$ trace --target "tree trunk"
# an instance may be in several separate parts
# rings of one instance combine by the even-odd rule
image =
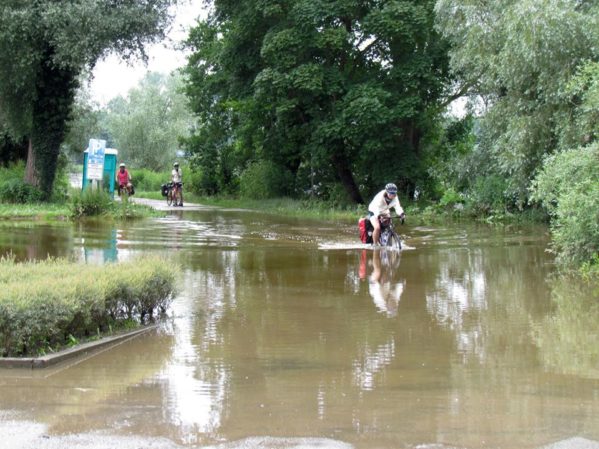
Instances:
[[[29,138],[28,143],[27,161],[26,166],[24,178],[25,182],[39,188],[39,179],[36,172],[35,165],[35,152],[34,154],[31,138]]]
[[[36,83],[37,94],[32,111],[32,127],[30,145],[30,155],[32,155],[33,173],[33,179],[36,179],[37,187],[41,190],[44,200],[50,199],[52,192],[60,150],[60,146],[63,140],[78,84],[75,71],[69,69],[56,66],[52,60],[53,49],[49,46],[46,50],[45,58]]]
[[[336,169],[338,177],[346,191],[352,200],[353,201],[358,204],[364,204],[362,197],[356,184],[346,156],[341,154],[335,153],[332,157],[332,162]]]

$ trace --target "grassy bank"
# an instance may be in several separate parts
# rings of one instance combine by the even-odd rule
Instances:
[[[135,326],[148,322],[166,309],[174,292],[175,275],[171,264],[157,257],[147,257],[131,262],[99,266],[79,264],[60,259],[37,262],[16,263],[10,259],[0,259],[0,356],[17,356],[45,354],[75,343],[83,339],[90,339],[119,328]]]
[[[93,216],[100,216],[117,219],[129,219],[163,215],[163,213],[155,210],[148,206],[136,204],[126,198],[122,201],[117,201],[105,192],[97,190],[86,189],[83,191],[77,191],[72,193],[69,204],[70,217],[74,219]]]
[[[87,190],[83,192],[77,191],[72,191],[68,201],[63,203],[40,203],[10,204],[0,203],[0,220],[24,220],[47,221],[74,220],[93,216],[117,220],[124,219],[131,219],[163,215],[163,213],[155,210],[148,206],[114,200],[108,195],[102,192],[93,192]]]
[[[283,198],[268,199],[262,200],[241,199],[229,197],[200,196],[189,192],[184,192],[184,203],[192,203],[225,208],[238,208],[261,211],[267,213],[285,216],[290,216],[324,220],[354,220],[366,211],[365,206],[356,206],[345,208],[334,207],[321,202]],[[137,197],[165,201],[165,199],[159,192],[149,191],[136,192]]]
[[[26,204],[6,204],[0,203],[0,219],[9,220],[17,220],[21,219],[36,220],[46,220],[50,221],[61,220],[68,220],[70,216],[70,210],[67,204],[42,203]]]
[[[337,207],[317,200],[298,200],[287,198],[281,198],[261,200],[242,199],[229,197],[217,197],[199,196],[185,191],[185,203],[194,203],[225,208],[240,208],[260,211],[272,214],[329,221],[333,220],[351,222],[366,214],[368,205],[358,205],[343,207]],[[426,225],[451,222],[482,222],[490,224],[508,224],[541,223],[546,221],[546,215],[538,210],[530,210],[519,213],[511,213],[503,211],[497,211],[484,215],[477,215],[468,210],[428,202],[415,202],[401,201],[402,206],[406,212],[408,222],[412,224]],[[164,201],[159,191],[142,191],[135,194],[140,197]]]

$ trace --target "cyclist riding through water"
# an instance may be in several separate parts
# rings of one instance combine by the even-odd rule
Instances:
[[[171,175],[171,180],[173,184],[174,190],[173,194],[175,202],[174,206],[183,206],[183,194],[182,173],[179,167],[179,163],[175,162],[173,165],[173,169]],[[177,193],[179,197],[179,204],[176,203],[177,197]]]
[[[385,216],[390,217],[391,215],[390,209],[394,208],[396,213],[402,220],[405,218],[405,214],[397,197],[397,186],[391,182],[385,185],[385,189],[376,194],[368,207],[368,217],[374,229],[372,238],[373,240],[373,244],[380,244],[379,240],[381,232],[381,225],[378,217]]]

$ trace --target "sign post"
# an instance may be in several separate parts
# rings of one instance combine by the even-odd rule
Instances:
[[[97,185],[99,185],[103,178],[104,161],[105,157],[106,141],[98,139],[90,139],[88,148],[87,171],[87,178],[90,180],[97,180]]]

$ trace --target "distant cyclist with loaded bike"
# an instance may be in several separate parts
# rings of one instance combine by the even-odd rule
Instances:
[[[126,164],[121,163],[119,167],[119,171],[118,171],[116,176],[118,191],[118,195],[121,196],[122,192],[125,190],[129,196],[132,192],[131,176],[126,168]]]
[[[171,173],[171,179],[173,186],[173,197],[175,202],[174,206],[183,206],[183,194],[182,173],[179,167],[179,163],[175,162],[173,165],[173,169]],[[179,204],[176,203],[177,199],[177,193],[179,198]]]
[[[373,240],[373,244],[380,244],[379,240],[381,232],[381,225],[378,217],[385,216],[390,217],[391,215],[390,209],[394,208],[397,214],[403,222],[405,215],[397,196],[397,186],[391,182],[385,185],[385,189],[376,194],[375,196],[368,206],[368,217],[374,229],[372,238]]]

